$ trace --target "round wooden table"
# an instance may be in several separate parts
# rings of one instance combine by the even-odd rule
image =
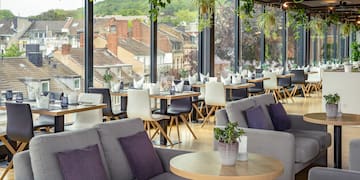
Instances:
[[[231,180],[235,179],[248,180],[270,180],[275,179],[283,173],[284,169],[282,163],[278,160],[268,157],[257,154],[249,153],[248,156],[248,161],[237,161],[235,166],[222,166],[220,160],[219,153],[214,151],[215,152],[201,152],[189,153],[181,155],[175,157],[170,160],[170,170],[175,174],[182,177],[190,179],[222,180]]]
[[[360,125],[360,115],[343,113],[341,117],[332,118],[328,118],[325,113],[310,113],[304,115],[304,121],[305,121],[316,124],[329,125],[333,125],[334,127],[334,167],[337,168],[342,168],[342,145],[341,147],[342,141],[342,134],[341,129],[342,131],[342,126],[347,125]]]

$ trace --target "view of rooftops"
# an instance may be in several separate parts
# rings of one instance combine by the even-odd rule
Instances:
[[[0,68],[3,75],[1,81],[6,83],[0,86],[0,90],[5,90],[9,87],[8,83],[14,84],[14,90],[24,91],[29,84],[22,76],[32,79],[45,79],[49,86],[47,91],[73,89],[75,82],[78,90],[83,90],[82,83],[78,84],[78,79],[84,79],[84,69],[85,55],[84,51],[85,39],[84,4],[83,0],[56,0],[52,1],[36,0],[30,2],[14,1],[0,1],[0,46],[3,64]],[[148,2],[143,0],[96,0],[94,6],[93,28],[94,66],[94,87],[107,86],[109,79],[105,78],[108,72],[111,77],[111,83],[118,83],[122,81],[127,85],[137,78],[144,76],[146,81],[150,81],[150,64],[151,31]],[[235,37],[235,16],[237,12],[234,1],[228,0],[220,0],[216,2],[214,13],[215,19],[215,48],[214,67],[215,76],[219,76],[224,72],[234,71],[235,50],[234,46],[235,38],[239,38],[239,64],[241,68],[252,64],[257,66],[264,56],[267,63],[281,64],[283,60],[281,49],[283,45],[287,47],[286,60],[288,64],[297,64],[302,66],[302,50],[305,44],[299,40],[299,33],[287,25],[288,31],[284,37],[281,30],[284,26],[283,11],[279,8],[255,3],[253,17],[240,21],[240,37]],[[177,79],[184,78],[198,71],[198,38],[203,28],[209,25],[207,20],[198,17],[198,7],[190,0],[172,0],[171,4],[162,9],[157,18],[157,79]],[[340,57],[343,41],[334,35],[333,31],[339,31],[338,25],[331,25],[327,31],[325,38],[312,34],[310,46],[314,49],[310,54],[310,64],[317,64],[325,58],[335,60]],[[271,31],[269,36],[259,28],[259,15],[265,12],[274,16],[275,28]],[[293,18],[291,13],[287,13],[287,19]],[[261,38],[265,38],[264,44],[260,43]],[[70,77],[60,81],[60,77]],[[24,69],[33,72],[28,74]],[[24,70],[24,74],[16,73]],[[44,6],[34,5],[40,3]],[[337,48],[337,52],[332,51]]]

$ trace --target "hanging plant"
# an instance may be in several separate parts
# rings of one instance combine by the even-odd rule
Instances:
[[[308,17],[305,12],[305,9],[293,9],[290,11],[288,11],[288,16],[287,27],[293,30],[294,34],[294,37],[296,40],[300,38],[300,33],[299,29],[302,27],[306,28],[308,25]]]
[[[150,19],[153,21],[157,21],[157,18],[159,14],[161,8],[165,8],[166,6],[167,5],[171,3],[171,0],[149,0],[149,4],[153,6],[153,8],[150,8],[149,12],[150,16]]]
[[[196,7],[198,7],[200,10],[198,26],[198,30],[201,31],[208,27],[211,27],[213,23],[213,19],[212,18],[214,11],[213,11],[215,4],[216,0],[193,0],[194,3]]]
[[[341,23],[340,29],[340,33],[343,38],[344,38],[350,35],[351,32],[355,29],[354,24],[347,22],[342,24]]]
[[[321,37],[319,38],[323,38],[324,32],[324,28],[326,27],[326,23],[325,22],[321,17],[317,16],[313,18],[308,24],[309,29],[313,31],[315,35]]]
[[[263,31],[266,37],[269,37],[276,38],[276,32],[277,26],[275,12],[271,10],[272,11],[267,11],[263,13],[260,14],[257,19],[257,23],[259,30]]]
[[[245,29],[246,33],[247,32],[251,31],[252,28],[250,23],[250,19],[252,19],[255,12],[254,8],[255,4],[254,5],[254,0],[240,0],[240,5],[236,12],[239,17],[243,22]]]
[[[334,13],[330,14],[325,18],[325,21],[328,26],[330,26],[332,24],[338,24],[340,20],[339,16],[336,14],[332,14]]]
[[[293,0],[294,3],[300,3],[304,2],[304,0]]]

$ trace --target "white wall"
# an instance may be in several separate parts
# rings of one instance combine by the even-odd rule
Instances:
[[[360,73],[356,73],[334,72],[324,72],[323,75],[323,91],[322,89],[323,95],[325,95],[331,93],[338,93],[340,97],[341,110],[343,113],[347,113],[360,114]],[[323,98],[323,109],[325,112],[325,103]]]

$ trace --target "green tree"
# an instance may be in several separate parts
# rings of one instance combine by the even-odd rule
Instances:
[[[0,10],[0,19],[11,19],[15,17],[13,13],[9,10]]]
[[[69,10],[57,9],[53,9],[48,11],[47,11],[35,16],[31,16],[30,19],[37,20],[64,20],[68,17],[82,18],[80,17],[83,17],[79,14],[80,10]]]
[[[177,25],[182,22],[186,22],[188,23],[196,21],[197,17],[197,12],[195,11],[191,11],[186,9],[182,9],[176,12],[175,13],[176,21],[176,25]]]
[[[10,47],[5,50],[4,58],[5,57],[18,57],[22,55],[24,53],[22,52],[21,52],[18,46],[14,44],[13,43]]]

